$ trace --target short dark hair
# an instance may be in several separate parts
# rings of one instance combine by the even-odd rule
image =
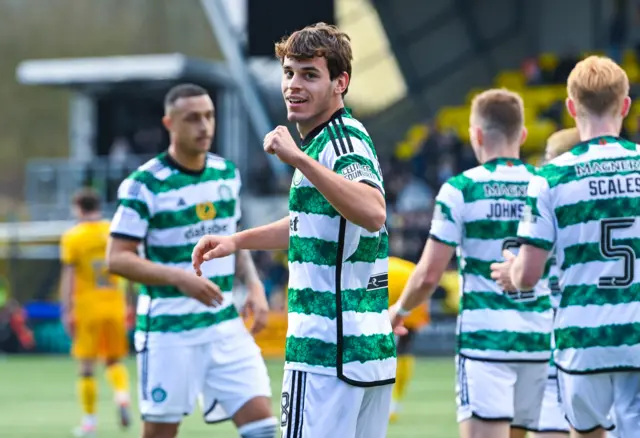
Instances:
[[[175,104],[176,101],[182,98],[195,97],[199,96],[208,95],[207,90],[201,86],[189,83],[177,85],[171,88],[167,93],[164,100],[165,109]]]
[[[84,187],[77,192],[73,197],[72,201],[73,205],[77,206],[82,212],[87,213],[91,213],[99,211],[101,208],[101,198],[97,191],[90,187]]]
[[[488,131],[495,131],[505,136],[509,142],[513,142],[517,140],[521,134],[524,123],[524,106],[522,98],[519,94],[503,88],[501,89],[493,89],[487,90],[475,96],[471,104],[471,112],[473,116],[477,117],[482,129]]]
[[[350,41],[350,37],[335,26],[320,22],[292,33],[290,36],[282,38],[275,46],[276,57],[282,62],[287,57],[298,60],[311,59],[315,57],[325,57],[331,81],[345,71],[351,80],[352,67],[351,63],[353,58]],[[349,86],[342,95],[346,95]]]

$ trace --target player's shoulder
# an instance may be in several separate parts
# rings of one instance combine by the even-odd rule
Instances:
[[[222,170],[229,169],[235,170],[237,168],[236,164],[232,161],[226,158],[214,153],[207,153],[206,166],[210,168]]]
[[[141,165],[128,176],[125,180],[135,181],[142,184],[149,185],[158,180],[163,179],[170,170],[166,162],[163,158],[166,153],[165,154],[161,154],[149,160]]]
[[[319,146],[328,151],[340,155],[347,153],[357,152],[359,144],[370,149],[375,156],[375,151],[373,142],[363,123],[354,117],[348,109],[344,108],[333,114],[331,118],[320,127],[312,141],[316,141],[320,142]],[[326,147],[330,145],[334,146],[332,148]]]
[[[447,179],[443,185],[444,190],[452,188],[464,193],[476,183],[486,179],[486,170],[481,166],[478,166],[464,171]]]
[[[62,233],[61,238],[61,245],[72,245],[76,244],[76,242],[84,240],[87,235],[87,228],[86,223],[82,222],[78,222],[72,226]]]

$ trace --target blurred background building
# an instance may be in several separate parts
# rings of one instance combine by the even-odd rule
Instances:
[[[74,1],[0,0],[0,49],[3,57],[0,66],[0,241],[0,269],[7,301],[22,304],[31,323],[46,323],[47,330],[36,330],[36,345],[43,350],[64,349],[62,330],[57,320],[58,238],[70,224],[69,201],[74,191],[85,184],[98,189],[107,201],[107,214],[114,212],[117,186],[130,171],[168,146],[168,137],[161,124],[163,95],[173,84],[190,81],[208,88],[217,106],[217,130],[212,150],[238,163],[244,179],[244,226],[255,226],[286,215],[291,169],[262,153],[262,136],[278,124],[287,124],[280,89],[280,65],[273,55],[273,43],[286,34],[318,20],[337,24],[351,36],[354,51],[353,80],[346,103],[370,131],[382,161],[387,194],[392,255],[416,261],[427,237],[435,193],[447,178],[476,164],[468,134],[469,102],[477,92],[490,87],[505,87],[523,94],[529,135],[522,152],[530,163],[538,163],[547,135],[573,123],[564,109],[566,77],[577,61],[590,53],[608,54],[623,66],[633,83],[632,98],[637,94],[640,77],[640,4],[634,0],[327,0],[303,3],[297,0],[147,0]],[[449,276],[433,299],[433,324],[424,330],[433,339],[424,346],[425,352],[451,352],[457,299],[456,278]],[[286,255],[278,253],[255,253],[274,311],[284,310],[287,278]],[[640,106],[634,103],[622,134],[633,141],[638,139]],[[267,333],[279,347],[283,327]]]

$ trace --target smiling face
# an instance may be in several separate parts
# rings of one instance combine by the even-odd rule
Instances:
[[[202,95],[178,98],[168,109],[163,121],[165,126],[171,134],[172,141],[181,152],[190,155],[198,155],[209,151],[215,128],[214,109],[211,98],[206,94]]]
[[[345,90],[348,83],[348,77],[346,73],[341,74],[331,81],[326,59],[322,57],[315,57],[310,59],[298,60],[287,57],[282,61],[283,73],[281,87],[287,110],[288,121],[297,122],[300,132],[309,131],[325,121],[343,105],[342,94]]]
[[[281,88],[286,103],[289,120],[296,122],[299,132],[304,136],[314,128],[328,120],[333,113],[343,106],[343,99],[347,92],[351,74],[351,62],[353,58],[349,36],[334,26],[319,22],[285,37],[275,45],[275,54],[282,64],[283,72]]]

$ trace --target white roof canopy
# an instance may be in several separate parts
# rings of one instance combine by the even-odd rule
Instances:
[[[122,84],[130,82],[149,81],[192,81],[219,86],[235,86],[225,63],[192,58],[177,54],[147,55],[53,59],[26,60],[20,63],[16,70],[16,75],[19,82],[26,85],[68,86],[74,87],[89,86],[99,84]]]

